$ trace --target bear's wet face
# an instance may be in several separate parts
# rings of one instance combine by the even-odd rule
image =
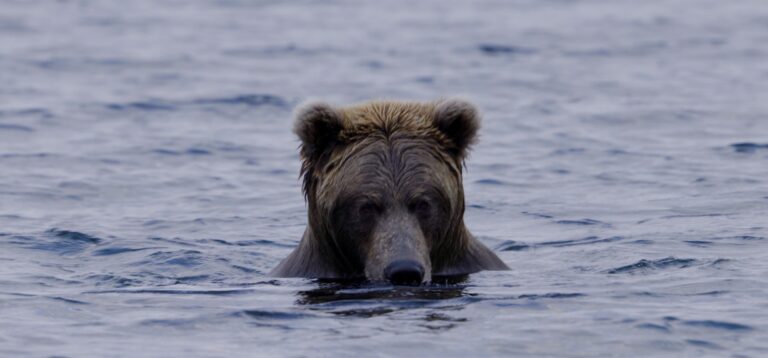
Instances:
[[[474,142],[479,123],[474,107],[464,101],[451,100],[433,103],[409,103],[381,102],[339,109],[323,104],[308,105],[299,112],[295,131],[302,141],[301,150],[303,162],[304,188],[309,210],[309,225],[300,246],[272,272],[276,275],[330,278],[346,278],[363,277],[371,281],[399,284],[418,284],[431,281],[433,276],[465,274],[485,269],[506,269],[505,265],[491,252],[470,235],[463,224],[464,202],[462,183],[462,164],[470,145]]]
[[[353,267],[353,271],[364,273],[367,279],[374,281],[389,281],[395,283],[418,283],[430,281],[434,262],[439,263],[440,247],[454,247],[458,244],[444,241],[456,240],[456,236],[447,235],[456,223],[455,217],[462,213],[457,189],[460,185],[450,166],[445,163],[450,157],[441,158],[441,154],[435,150],[436,143],[428,138],[416,138],[403,135],[393,135],[386,137],[375,135],[363,141],[353,153],[328,173],[327,184],[322,190],[328,194],[327,200],[332,203],[330,207],[329,239],[334,240],[337,246],[346,250],[345,255]]]

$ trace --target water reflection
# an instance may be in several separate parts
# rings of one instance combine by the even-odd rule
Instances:
[[[442,277],[427,285],[415,286],[398,286],[375,284],[370,283],[364,280],[317,280],[319,287],[309,290],[298,292],[297,304],[304,305],[321,304],[333,302],[346,301],[372,300],[376,301],[389,300],[437,300],[457,298],[462,296],[466,286],[462,283],[466,281],[467,275],[460,276]]]
[[[467,304],[466,299],[476,295],[466,291],[467,286],[465,283],[467,276],[445,277],[437,279],[431,284],[419,286],[398,286],[374,284],[363,281],[318,281],[318,288],[298,292],[297,305],[304,306],[308,309],[345,317],[369,318],[396,314],[406,319],[415,319],[424,321],[423,327],[431,329],[448,329],[454,327],[456,322],[464,322],[467,318],[457,318],[450,316],[448,312],[461,310]]]

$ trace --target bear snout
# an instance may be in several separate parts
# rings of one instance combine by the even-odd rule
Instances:
[[[384,273],[385,279],[394,285],[411,285],[415,286],[421,284],[423,280],[425,271],[424,267],[419,262],[412,260],[398,260],[391,263],[385,268]]]
[[[418,285],[431,280],[431,265],[428,245],[416,218],[406,211],[393,209],[389,214],[380,219],[368,241],[370,245],[365,256],[365,276],[370,282],[389,283],[396,285]]]

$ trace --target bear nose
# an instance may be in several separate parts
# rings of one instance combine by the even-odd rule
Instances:
[[[412,260],[398,260],[391,263],[385,268],[384,272],[386,279],[395,285],[420,285],[424,275],[424,267],[419,263]]]

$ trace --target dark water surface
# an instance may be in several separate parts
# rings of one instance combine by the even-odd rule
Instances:
[[[3,1],[0,10],[0,356],[337,356],[386,355],[413,356],[768,356],[768,4],[762,1],[465,1],[298,2],[225,0],[193,2],[175,1]],[[457,283],[419,288],[401,288],[269,278],[264,275],[297,244],[307,218],[298,178],[297,142],[290,131],[292,107],[310,96],[345,104],[373,98],[426,99],[455,94],[466,95],[484,111],[484,125],[465,177],[468,227],[513,269],[508,272],[484,272]]]

